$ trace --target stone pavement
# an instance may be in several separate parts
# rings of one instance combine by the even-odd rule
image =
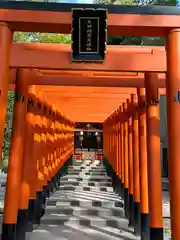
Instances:
[[[26,234],[26,240],[44,240],[48,239],[57,240],[65,240],[69,239],[76,240],[76,239],[89,240],[95,239],[96,240],[114,240],[119,239],[130,240],[141,239],[133,235],[133,229],[128,228],[128,222],[124,217],[124,211],[122,207],[123,200],[113,192],[111,179],[107,175],[103,166],[97,161],[92,162],[88,161],[84,162],[77,162],[75,166],[69,167],[68,174],[61,179],[60,186],[58,190],[47,200],[46,212],[41,221],[41,225],[35,227],[34,231]],[[163,191],[163,203],[164,225],[165,229],[164,234],[164,240],[170,240],[170,221],[169,200],[168,191]],[[3,212],[3,203],[5,192],[5,187],[0,188],[0,208]],[[5,186],[6,174],[0,173],[0,182]]]
[[[50,198],[47,203],[45,215],[42,217],[40,226],[35,230],[27,235],[27,240],[43,240],[47,239],[60,240],[72,239],[91,240],[95,239],[98,240],[122,240],[120,239],[129,240],[137,240],[141,238],[134,236],[133,229],[128,228],[128,221],[124,218],[123,202],[121,198],[116,194],[113,191],[111,179],[107,176],[106,172],[102,164],[98,161],[90,162],[92,161],[86,161],[84,162],[76,163],[78,166],[69,167],[67,176],[62,177],[59,188]]]

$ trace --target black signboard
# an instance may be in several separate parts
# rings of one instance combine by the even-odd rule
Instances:
[[[105,58],[106,51],[107,29],[107,10],[105,9],[73,9],[72,12],[72,61],[93,62],[102,62]]]

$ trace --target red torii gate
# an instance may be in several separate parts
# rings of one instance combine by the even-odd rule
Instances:
[[[158,7],[149,9],[148,7],[142,8],[124,7],[118,10],[114,7],[110,7],[110,12],[108,16],[108,30],[110,35],[114,36],[120,34],[133,36],[131,35],[165,36],[167,40],[166,48],[167,58],[167,77],[166,81],[167,97],[167,111],[168,133],[168,146],[169,158],[171,162],[170,167],[170,195],[172,203],[171,205],[172,227],[172,240],[180,240],[180,230],[178,225],[180,218],[180,203],[175,201],[180,198],[180,190],[179,171],[180,167],[179,162],[180,149],[178,146],[180,131],[177,127],[179,122],[179,116],[180,108],[174,99],[180,88],[180,70],[179,66],[180,62],[180,53],[179,48],[180,32],[179,28],[180,24],[179,9],[171,7],[158,9]],[[0,47],[1,51],[0,58],[1,65],[0,66],[0,88],[1,92],[0,99],[0,104],[2,107],[2,114],[0,120],[1,125],[0,132],[2,136],[2,132],[6,106],[8,85],[10,49],[12,34],[12,29],[18,31],[46,31],[53,32],[70,33],[72,13],[70,11],[71,5],[68,5],[69,11],[63,9],[63,5],[60,4],[55,10],[49,11],[38,10],[31,9],[33,5],[30,6],[31,11],[19,9],[9,9],[7,10],[2,8],[8,8],[10,7],[7,2],[1,7],[0,16],[1,25],[0,28]],[[67,54],[60,54],[64,62],[63,67],[68,68],[68,67],[76,69],[90,69],[84,64],[80,65],[67,62]],[[162,240],[162,231],[161,220],[160,222],[152,226],[151,237],[155,236],[154,240],[159,235]],[[92,70],[104,70],[103,65],[98,68],[98,64],[93,64]],[[155,68],[146,70],[159,72],[164,72],[164,69],[158,70],[156,66],[153,67]],[[112,68],[104,68],[107,70],[116,70],[115,67],[117,63],[113,62]],[[27,61],[26,61],[26,67],[36,67]],[[44,62],[37,68],[45,68]],[[150,85],[148,90],[154,92]],[[136,68],[135,71],[144,71]],[[160,9],[161,15],[158,15]],[[23,67],[22,65],[18,65],[18,67]],[[34,18],[39,15],[38,19]],[[133,10],[135,14],[131,14]],[[120,13],[122,17],[118,17]]]
[[[48,82],[49,81],[45,80],[49,78],[52,83],[53,78],[60,77],[75,75],[77,74],[78,78],[82,78],[86,77],[90,75],[91,77],[92,73],[93,72],[88,72],[84,74],[79,75],[79,77],[77,73],[76,74],[72,73],[68,74],[65,72],[68,75],[64,75],[58,76],[57,72],[54,72],[57,74],[51,74],[51,71],[49,71],[49,73],[43,70],[39,70],[41,71],[39,72],[36,70],[32,71],[31,72],[28,78],[29,78],[29,84],[36,84],[38,83],[43,84],[41,83],[47,84]],[[130,76],[129,76],[126,74],[128,73],[124,74],[127,79],[128,80],[132,80],[128,83],[131,84],[131,81],[138,80],[139,82],[139,79],[143,80],[143,81],[141,81],[140,85],[136,84],[136,86],[143,87],[144,85],[144,81],[143,77],[142,79],[143,75],[139,76],[136,74],[134,74],[138,76],[131,76],[133,74],[129,74]],[[122,76],[117,76],[118,74],[116,73],[114,73],[116,81],[124,78],[123,74],[119,74]],[[160,76],[162,80],[160,80],[159,81],[161,86],[161,81],[162,81],[162,85],[164,85],[163,81],[164,77],[164,76],[162,73]],[[95,76],[94,79],[98,79],[99,77],[99,76]],[[42,80],[39,83],[38,78]],[[87,76],[82,76],[82,75],[86,75]],[[110,80],[110,77],[107,79]],[[97,74],[98,75],[96,72],[95,75]],[[100,76],[101,76],[101,74],[99,74]],[[125,83],[125,78],[124,81]],[[102,75],[103,76],[103,73]],[[74,76],[73,77],[74,79]],[[75,85],[75,82],[74,83]]]

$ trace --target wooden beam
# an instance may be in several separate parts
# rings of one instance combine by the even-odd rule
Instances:
[[[104,5],[84,4],[64,4],[39,3],[5,2],[0,2],[0,21],[10,23],[13,30],[15,31],[38,32],[53,32],[66,34],[71,32],[72,19],[72,15],[71,8],[93,8],[104,7]],[[110,12],[108,15],[108,31],[109,35],[114,36],[120,35],[125,36],[154,36],[165,35],[167,31],[166,29],[175,28],[180,25],[179,10],[175,7],[150,6],[139,8],[135,6],[124,6],[120,9],[119,6],[106,6]]]
[[[103,64],[93,63],[89,64],[83,63],[72,63],[71,58],[71,45],[49,44],[37,44],[31,45],[33,44],[12,44],[11,56],[10,61],[10,67],[19,67],[28,68],[47,69],[72,70],[91,71],[123,71],[127,72],[129,71],[142,72],[149,71],[162,72],[166,72],[166,56],[164,48],[160,47],[161,48],[147,48],[148,51],[144,51],[142,47],[135,47],[133,51],[133,47],[125,49],[116,47],[107,47],[107,51],[106,60]],[[149,50],[151,49],[151,53]]]
[[[140,77],[91,77],[71,76],[61,76],[42,75],[31,78],[30,84],[35,85],[33,84],[40,85],[52,85],[56,86],[58,85],[70,87],[68,86],[85,86],[90,87],[88,86],[100,87],[104,86],[105,87],[144,87],[144,78]],[[165,85],[165,79],[159,79],[159,87],[164,89]]]
[[[107,97],[112,97],[116,96],[122,98],[121,94],[135,94],[137,93],[137,89],[136,88],[132,88],[120,87],[119,88],[115,87],[107,88],[109,87],[94,87],[72,86],[67,87],[61,86],[36,86],[37,91],[43,92],[45,94],[52,94],[52,96],[56,95],[63,96],[69,96],[73,97],[86,96],[88,95],[89,97],[98,95],[97,94]],[[164,88],[159,88],[159,93],[162,95],[166,94],[166,89]]]

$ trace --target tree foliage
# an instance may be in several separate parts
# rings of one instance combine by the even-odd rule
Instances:
[[[129,36],[118,36],[116,37],[108,36],[108,44],[111,45],[141,45],[142,41],[142,39],[141,37]],[[100,4],[121,5],[136,5],[136,0],[94,0],[95,5],[96,4]]]
[[[136,1],[134,0],[94,0],[94,3],[97,4],[106,4],[109,5],[107,4],[116,5],[135,5],[136,3]]]
[[[13,37],[13,41],[16,42],[31,42],[48,43],[59,43],[70,44],[71,42],[71,35],[58,34],[50,33],[43,33],[25,32],[15,32]]]
[[[9,91],[8,94],[8,100],[7,109],[5,125],[4,136],[3,153],[3,160],[6,160],[7,159],[9,154],[10,144],[12,128],[13,109],[14,101],[14,91]]]
[[[155,45],[160,46],[164,45],[165,41],[164,38],[160,37],[155,37],[137,36],[115,36],[117,37],[108,36],[108,40],[107,44],[112,45]],[[167,1],[172,3],[169,5],[173,5],[175,1],[176,0],[94,0],[94,3],[97,4],[124,5],[133,5],[140,6],[156,4],[160,4],[165,5]]]

